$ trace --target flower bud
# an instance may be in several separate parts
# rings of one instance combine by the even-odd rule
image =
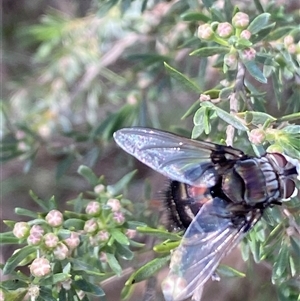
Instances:
[[[54,248],[53,253],[55,258],[59,260],[63,260],[67,257],[69,253],[69,249],[68,248],[64,243],[61,242]]]
[[[293,36],[289,35],[288,35],[286,36],[285,36],[283,41],[285,46],[286,47],[287,47],[292,44],[294,44],[294,40]]]
[[[125,235],[126,233],[126,235],[129,239],[133,239],[135,236],[137,232],[135,229],[127,229]]]
[[[249,15],[246,15],[248,14],[241,12],[237,12],[232,19],[232,23],[235,28],[238,28],[243,29],[248,27],[249,23]]]
[[[17,222],[14,226],[13,230],[13,234],[19,239],[27,237],[30,232],[30,226],[25,222]]]
[[[66,280],[61,282],[62,287],[66,290],[70,290],[71,289],[72,279],[70,278]]]
[[[80,241],[79,234],[75,232],[71,232],[70,236],[64,240],[65,244],[70,248],[68,249],[72,249],[72,250],[76,248],[80,243]]]
[[[37,258],[31,263],[30,267],[30,271],[33,276],[38,277],[42,277],[47,275],[51,273],[51,268],[49,260],[45,258]]]
[[[39,297],[40,293],[40,288],[39,286],[34,284],[30,284],[28,288],[28,297],[29,295],[31,300],[35,300]]]
[[[30,234],[27,239],[28,246],[29,245],[38,245],[42,240],[42,235],[41,235],[37,233],[32,233],[34,234]]]
[[[94,192],[98,194],[99,194],[104,191],[105,191],[105,186],[102,184],[98,184],[98,185],[94,187]]]
[[[57,245],[59,241],[59,238],[53,233],[48,233],[44,235],[44,244],[49,248],[55,248]]]
[[[229,38],[233,33],[233,28],[231,24],[227,22],[221,22],[223,23],[219,23],[217,28],[216,32],[220,37],[225,38]]]
[[[109,237],[110,237],[109,233],[105,230],[103,230],[99,231],[96,235],[96,240],[100,242],[103,242],[108,241]]]
[[[121,212],[114,212],[113,217],[114,221],[118,224],[123,224],[125,220],[124,214]]]
[[[212,39],[212,38],[214,34],[214,33],[210,25],[211,24],[202,24],[204,25],[200,25],[198,28],[197,34],[199,38],[204,40],[208,40]]]
[[[211,96],[206,94],[200,94],[199,100],[201,101],[199,102],[210,101],[211,100]]]
[[[107,201],[107,205],[112,208],[110,209],[114,212],[119,211],[121,209],[121,205],[119,200],[117,199],[110,199]]]
[[[50,226],[54,227],[58,227],[62,225],[63,221],[63,216],[61,212],[57,210],[52,210],[46,215],[45,219]]]
[[[243,30],[240,35],[241,38],[248,40],[250,40],[252,34],[251,33],[249,30]]]
[[[256,50],[253,48],[247,48],[243,50],[242,53],[241,57],[244,61],[245,60],[249,61],[254,60],[254,59],[256,55]]]
[[[89,202],[85,209],[86,213],[94,216],[98,214],[99,212],[100,214],[101,208],[100,203],[95,201],[90,201],[92,202]]]
[[[265,140],[266,136],[264,130],[260,128],[256,128],[258,129],[253,129],[249,134],[249,141],[254,144],[257,145],[262,144]]]
[[[98,227],[97,223],[95,219],[89,219],[91,220],[87,220],[84,225],[84,231],[88,233],[90,233],[95,232],[98,228]]]

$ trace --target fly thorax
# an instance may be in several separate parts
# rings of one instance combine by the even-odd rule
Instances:
[[[295,196],[298,191],[295,184],[296,179],[300,180],[300,166],[299,161],[288,156],[283,154],[277,153],[268,153],[264,156],[270,163],[275,171],[277,175],[280,196],[279,197],[282,201],[286,201]]]
[[[277,175],[272,165],[266,157],[262,157],[260,158],[254,158],[243,160],[237,162],[234,169],[236,173],[240,176],[243,182],[244,191],[244,201],[249,205],[253,206],[259,203],[268,202],[280,198],[279,183],[277,179]]]

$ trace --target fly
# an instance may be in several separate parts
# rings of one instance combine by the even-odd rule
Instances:
[[[265,209],[289,199],[297,194],[295,178],[300,179],[300,168],[299,161],[288,156],[278,153],[267,153],[260,157],[249,156],[237,149],[203,141],[192,140],[159,130],[138,128],[124,128],[114,133],[114,139],[120,147],[146,165],[158,172],[171,179],[167,195],[167,202],[172,220],[178,228],[186,230],[181,242],[172,254],[169,274],[162,284],[162,290],[166,301],[181,301],[190,297],[194,300],[199,301],[206,281],[213,276],[216,269],[223,257],[231,251],[257,222],[261,217]]]

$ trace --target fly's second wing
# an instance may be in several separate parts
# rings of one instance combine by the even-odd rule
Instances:
[[[257,221],[261,216],[260,211],[250,211],[243,215],[232,217],[228,209],[228,202],[219,198],[215,198],[204,204],[190,225],[185,234],[179,247],[173,253],[171,257],[170,270],[169,274],[162,284],[162,288],[166,301],[180,301],[192,296],[194,300],[199,301],[201,297],[203,286],[206,282],[214,273],[222,258],[229,252],[239,243],[246,233]]]
[[[146,128],[124,128],[114,133],[114,138],[120,147],[130,154],[134,156],[143,163],[160,173],[174,180],[185,183],[189,185],[211,187],[215,185],[218,180],[218,174],[211,159],[216,154],[223,156],[230,159],[238,159],[244,156],[243,152],[235,149],[206,142],[192,140],[162,131]]]

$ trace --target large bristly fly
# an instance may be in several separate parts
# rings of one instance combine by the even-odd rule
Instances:
[[[267,153],[260,157],[249,156],[237,149],[202,141],[192,140],[162,131],[146,128],[125,128],[114,133],[114,139],[121,148],[142,162],[158,172],[171,179],[167,200],[171,216],[177,226],[182,229],[186,230],[179,247],[172,253],[169,274],[162,284],[162,288],[166,301],[180,301],[192,296],[193,300],[200,301],[203,286],[208,279],[214,275],[215,270],[223,257],[234,248],[261,217],[265,208],[282,202],[296,195],[297,191],[294,181],[296,177],[300,178],[300,167],[298,161],[280,153]]]

